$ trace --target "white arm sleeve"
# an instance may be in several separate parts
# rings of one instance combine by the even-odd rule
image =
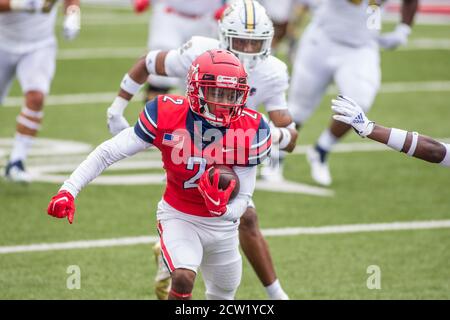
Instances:
[[[182,55],[179,50],[170,50],[167,55],[165,59],[165,69],[167,76],[181,78],[185,78],[188,73],[191,64],[193,60],[188,57]]]
[[[287,103],[286,96],[284,91],[282,91],[277,94],[270,96],[265,102],[265,108],[267,112],[270,112],[278,110],[284,110],[288,109]]]
[[[193,61],[207,50],[216,49],[220,47],[218,40],[210,38],[198,36],[193,36],[193,37],[176,50],[170,50],[167,55],[165,59],[165,70],[167,75],[171,77],[176,77],[185,79],[191,66]]]
[[[245,212],[247,210],[248,204],[252,197],[255,187],[257,170],[257,166],[245,167],[238,166],[234,166],[233,169],[236,173],[239,178],[240,186],[239,192],[235,199],[234,199],[227,205],[227,209],[226,214],[222,215],[223,219],[231,221],[238,220]]]
[[[444,144],[443,142],[443,144],[446,149],[446,154],[444,158],[440,164],[444,166],[450,167],[450,144]]]
[[[287,67],[285,63],[273,57],[269,57],[267,62],[265,66],[267,66],[267,70],[271,70],[271,74],[266,74],[267,79],[269,79],[270,83],[270,87],[267,88],[264,94],[265,98],[262,102],[264,105],[267,112],[279,110],[288,109],[286,98],[286,91],[289,86],[289,77]]]
[[[120,160],[131,156],[150,147],[151,144],[140,139],[135,133],[133,127],[125,129],[111,139],[104,142],[95,149],[78,167],[64,183],[60,190],[66,190],[70,192],[74,199],[81,190],[81,189],[102,173],[107,167]]]

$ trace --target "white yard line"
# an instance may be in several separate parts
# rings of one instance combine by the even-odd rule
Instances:
[[[397,49],[402,50],[408,50],[412,51],[413,50],[450,50],[450,39],[445,38],[441,39],[437,38],[433,39],[434,38],[416,38],[418,39],[414,39],[410,40],[406,46],[400,47]]]
[[[95,59],[136,59],[148,51],[145,47],[112,47],[90,48],[59,49],[57,59],[60,60],[72,60]],[[409,41],[407,45],[399,48],[399,50],[405,51],[424,50],[450,50],[450,39],[417,38]]]
[[[314,227],[281,228],[265,229],[261,230],[266,237],[277,237],[303,235],[343,234],[352,233],[412,230],[450,228],[450,220],[431,220],[429,221],[419,221],[401,222],[381,223],[363,224],[341,225]],[[138,237],[126,237],[109,239],[89,240],[54,243],[43,243],[26,245],[10,246],[4,246],[0,247],[0,254],[18,253],[25,252],[36,252],[62,250],[98,248],[136,245],[143,244],[151,244],[158,240],[158,236],[140,236]]]
[[[58,95],[51,95],[46,98],[46,106],[78,105],[79,104],[111,103],[118,92],[94,92],[92,93],[66,94]],[[450,91],[450,81],[426,81],[422,82],[397,82],[383,83],[380,89],[380,93],[393,93],[416,92],[446,92]],[[23,97],[19,97],[9,97],[5,99],[3,106],[6,107],[20,107],[23,102]],[[337,90],[335,86],[331,86],[327,93],[330,94],[336,94]]]
[[[125,58],[138,59],[142,55],[146,54],[147,50],[145,47],[119,47],[109,48],[106,47],[102,48],[85,48],[63,49],[59,50],[58,55],[58,60],[70,60],[93,59],[104,59],[121,58]]]

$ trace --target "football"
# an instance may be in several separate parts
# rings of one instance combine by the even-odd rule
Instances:
[[[240,187],[239,179],[237,175],[233,170],[233,169],[227,166],[223,165],[213,165],[215,166],[212,166],[220,171],[219,186],[220,189],[224,190],[228,187],[231,180],[235,180],[236,182],[235,188],[231,194],[230,199],[231,200],[235,198],[238,195]],[[209,172],[209,176],[211,183],[213,182],[212,177],[213,179],[213,174],[214,170],[210,170]]]

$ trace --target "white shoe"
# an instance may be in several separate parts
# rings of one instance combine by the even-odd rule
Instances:
[[[23,183],[30,183],[32,179],[30,174],[26,172],[22,161],[20,159],[19,161],[11,162],[8,163],[5,170],[5,178],[10,181],[14,182]]]
[[[289,296],[282,290],[279,292],[274,296],[270,298],[272,299],[270,300],[290,300]]]
[[[161,253],[161,248],[158,240],[153,247],[153,251],[157,269],[157,272],[155,278],[155,294],[159,300],[167,300],[171,284],[171,276],[163,260]]]
[[[280,182],[284,181],[282,166],[278,166],[274,167],[269,164],[263,164],[263,165],[260,172],[260,178],[265,181],[270,182]]]
[[[332,180],[327,162],[322,162],[320,156],[319,152],[313,148],[308,148],[306,153],[306,157],[310,165],[311,175],[314,181],[320,185],[327,186],[331,185]]]

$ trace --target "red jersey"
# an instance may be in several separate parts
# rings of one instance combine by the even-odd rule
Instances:
[[[174,208],[184,213],[200,216],[211,217],[202,197],[197,188],[197,183],[202,174],[214,164],[223,164],[229,166],[251,166],[259,164],[270,154],[271,146],[271,138],[269,126],[260,113],[249,109],[244,109],[242,115],[228,127],[216,127],[207,122],[204,118],[196,114],[190,109],[188,100],[184,96],[172,95],[162,95],[147,103],[140,115],[134,129],[136,134],[143,140],[152,144],[160,150],[167,177],[167,183],[163,198]]]

